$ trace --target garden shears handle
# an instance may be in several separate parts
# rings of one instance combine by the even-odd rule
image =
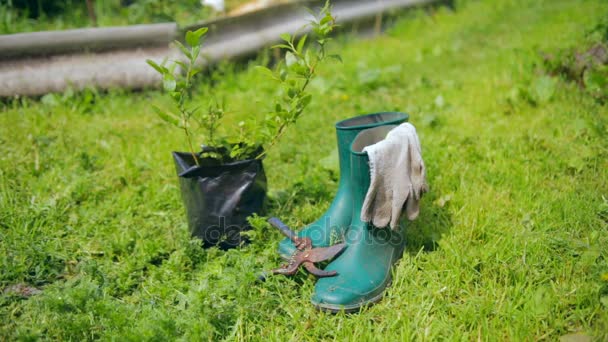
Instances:
[[[293,231],[279,219],[275,217],[271,217],[268,221],[272,226],[278,229],[284,235],[294,242],[299,238],[295,232]]]

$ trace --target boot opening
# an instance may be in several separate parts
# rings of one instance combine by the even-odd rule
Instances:
[[[336,129],[358,129],[365,128],[368,126],[377,126],[379,123],[388,124],[394,123],[395,124],[404,122],[408,120],[409,115],[403,113],[397,112],[383,112],[359,116],[341,121],[336,124]]]
[[[361,132],[357,135],[351,146],[351,150],[353,153],[357,153],[361,154],[364,148],[370,145],[372,145],[385,139],[387,134],[394,128],[398,125],[386,125],[384,126],[380,126],[368,129]]]

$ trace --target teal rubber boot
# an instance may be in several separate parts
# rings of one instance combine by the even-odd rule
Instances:
[[[339,157],[340,176],[337,193],[328,210],[318,219],[298,232],[298,236],[310,238],[314,247],[325,247],[330,245],[332,235],[341,239],[351,222],[352,212],[352,199],[350,179],[350,147],[355,137],[362,131],[371,128],[386,125],[398,125],[408,120],[409,115],[398,112],[383,112],[359,116],[344,120],[336,123],[337,140]],[[286,238],[279,243],[279,254],[284,259],[289,259],[295,250],[295,246],[290,239]]]
[[[391,267],[402,255],[405,248],[405,240],[403,232],[403,223],[396,229],[375,227],[370,223],[363,222],[360,218],[362,204],[369,188],[370,178],[369,159],[363,148],[384,139],[386,135],[394,126],[383,126],[366,130],[360,133],[353,142],[350,155],[351,165],[351,195],[352,217],[350,226],[345,237],[347,246],[340,256],[328,265],[324,270],[338,272],[336,276],[319,279],[315,287],[315,292],[311,300],[317,308],[334,312],[342,311],[351,312],[379,301],[391,281]]]

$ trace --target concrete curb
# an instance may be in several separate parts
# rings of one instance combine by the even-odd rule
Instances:
[[[118,87],[136,89],[160,85],[160,77],[145,62],[147,58],[160,62],[165,58],[174,58],[179,55],[169,44],[182,34],[175,23],[163,24],[27,33],[0,36],[0,97],[10,97],[20,95],[33,96],[62,91],[67,88],[81,89],[90,86],[106,89]],[[261,49],[277,42],[281,33],[305,33],[306,29],[302,29],[313,17],[304,7],[313,8],[323,5],[323,1],[312,0],[275,5],[262,10],[233,17],[226,17],[204,22],[185,28],[192,29],[203,26],[210,28],[202,50],[205,62],[214,62],[221,59],[240,57],[253,54]],[[436,2],[433,0],[332,0],[334,14],[340,24],[365,23],[380,13]]]

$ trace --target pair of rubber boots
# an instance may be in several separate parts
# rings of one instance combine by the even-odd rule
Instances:
[[[370,176],[369,159],[363,148],[383,140],[390,130],[409,119],[407,114],[395,112],[385,112],[360,116],[341,121],[336,124],[340,171],[340,179],[337,193],[329,209],[316,221],[300,231],[297,236],[311,238],[313,247],[325,247],[341,241],[346,242],[347,248],[324,269],[330,271],[335,270],[338,274],[332,277],[320,278],[316,284],[312,302],[317,308],[334,312],[342,311],[351,312],[379,301],[384,291],[391,282],[391,266],[402,256],[405,245],[405,241],[402,229],[378,228],[369,223],[361,222],[360,215],[363,202],[370,184]],[[282,258],[287,259],[295,252],[295,246],[288,238],[279,243],[279,252]]]

